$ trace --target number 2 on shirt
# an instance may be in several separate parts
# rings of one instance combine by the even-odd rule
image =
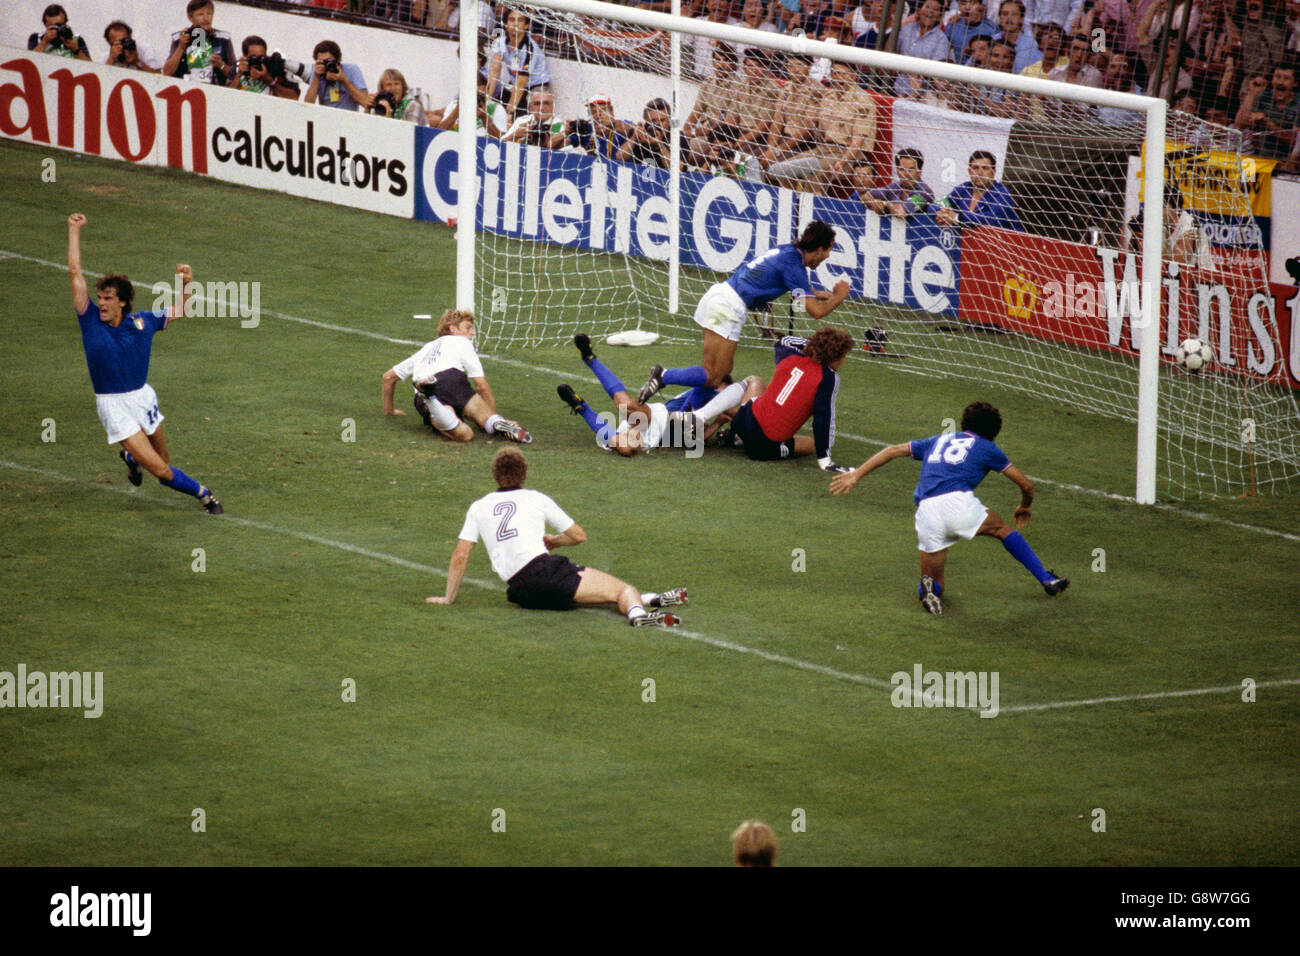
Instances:
[[[967,436],[956,436],[945,434],[940,436],[928,458],[928,462],[937,463],[941,460],[949,464],[955,465],[960,464],[966,459],[975,441],[975,437]]]
[[[505,541],[518,536],[518,530],[509,527],[509,522],[514,515],[517,507],[514,502],[504,501],[494,505],[493,514],[503,516],[496,532],[496,540]]]

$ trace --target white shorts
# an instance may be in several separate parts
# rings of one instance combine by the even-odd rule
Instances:
[[[969,491],[955,491],[922,500],[918,506],[915,517],[915,526],[918,537],[918,549],[923,552],[933,553],[947,549],[959,540],[969,540],[976,536],[988,513],[988,509]]]
[[[148,435],[152,435],[165,418],[159,411],[156,392],[147,384],[132,392],[96,395],[97,409],[100,420],[106,430],[108,444],[116,444],[141,431]]]
[[[733,342],[738,342],[747,316],[747,308],[737,292],[725,282],[712,285],[700,299],[694,317],[696,322],[706,330],[711,331]]]

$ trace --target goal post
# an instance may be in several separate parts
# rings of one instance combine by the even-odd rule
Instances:
[[[1295,401],[1278,362],[1260,364],[1283,351],[1275,316],[1251,306],[1249,329],[1221,301],[1261,280],[1257,259],[1231,272],[1183,222],[1199,203],[1221,208],[1222,198],[1188,171],[1202,153],[1240,172],[1240,141],[1218,128],[1179,129],[1170,141],[1165,101],[1125,92],[894,54],[818,39],[587,0],[503,0],[499,13],[522,12],[556,56],[551,63],[556,116],[579,121],[605,102],[623,131],[654,127],[649,109],[658,97],[670,104],[662,160],[652,142],[615,155],[613,133],[594,151],[576,134],[505,144],[460,125],[456,302],[479,313],[483,339],[496,346],[558,344],[578,330],[600,335],[636,324],[681,342],[698,339],[691,313],[702,292],[742,263],[794,238],[807,220],[822,217],[837,229],[837,248],[816,275],[821,288],[850,279],[852,295],[829,319],[863,337],[857,357],[916,374],[988,380],[1135,425],[1134,497],[1139,501],[1293,487],[1300,472]],[[967,156],[989,155],[1012,218],[945,217],[945,196],[967,178]],[[933,202],[877,212],[864,197],[891,182],[910,147]],[[1187,333],[1214,340],[1218,362],[1210,375],[1172,377],[1170,356]],[[698,117],[719,102],[718,75],[737,75],[721,101],[759,83],[770,111],[750,103],[703,133]],[[808,318],[778,311],[751,315],[741,346],[762,345],[764,334],[811,331]],[[800,73],[817,92],[804,111],[818,114],[805,142],[781,107],[801,95]],[[465,0],[460,28],[462,52],[480,43],[478,0]],[[461,57],[461,103],[478,93],[475,63]],[[1247,411],[1258,419],[1260,437],[1238,438]],[[834,164],[838,142],[848,169]],[[710,56],[724,73],[709,77]],[[757,121],[764,137],[745,136]]]

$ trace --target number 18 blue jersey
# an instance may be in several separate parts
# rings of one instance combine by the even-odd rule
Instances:
[[[974,491],[989,471],[1003,472],[1011,463],[1005,454],[995,443],[970,432],[946,433],[910,442],[911,457],[922,462],[920,477],[914,495],[914,503],[919,505],[922,500],[955,491]]]

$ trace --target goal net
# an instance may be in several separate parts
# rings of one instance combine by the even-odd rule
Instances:
[[[1275,492],[1300,488],[1300,415],[1267,282],[1267,260],[1252,203],[1264,172],[1242,157],[1240,134],[1171,111],[1165,132],[1162,186],[1144,189],[1149,100],[1112,94],[1132,92],[1133,59],[1105,49],[1105,38],[1057,38],[1059,67],[1038,64],[1043,79],[1017,78],[1014,46],[978,38],[950,57],[976,65],[975,73],[926,59],[893,57],[855,49],[852,25],[829,21],[819,36],[792,40],[757,22],[761,4],[734,5],[731,29],[580,0],[506,1],[496,5],[498,25],[479,34],[486,54],[482,74],[506,115],[515,88],[508,64],[544,55],[550,84],[520,89],[516,113],[500,123],[515,134],[477,137],[479,190],[474,242],[474,304],[485,340],[498,347],[558,344],[581,330],[598,336],[637,327],[683,343],[700,340],[692,312],[707,288],[820,219],[836,228],[836,246],[814,277],[825,290],[847,281],[851,297],[826,320],[854,333],[857,359],[928,377],[963,378],[1138,425],[1138,498],[1143,501],[1143,452],[1159,495],[1172,498]],[[809,333],[818,325],[784,298],[749,316],[740,345],[766,347],[773,335]],[[943,53],[926,3],[900,36],[900,48]],[[1174,356],[1187,337],[1209,343],[1214,359],[1203,372],[1187,373]],[[1158,308],[1159,324],[1144,377],[1140,354],[1145,314]],[[1154,236],[1161,254],[1143,258],[1144,240]]]

